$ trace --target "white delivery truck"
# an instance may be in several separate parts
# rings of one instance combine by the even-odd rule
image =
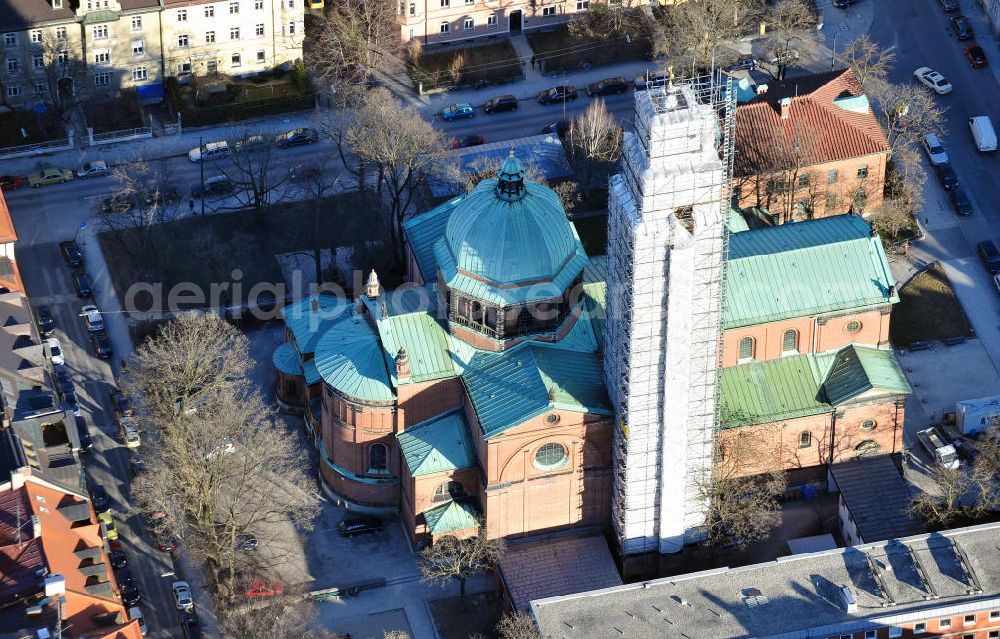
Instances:
[[[932,427],[918,432],[917,435],[918,439],[923,446],[931,455],[937,463],[946,468],[951,469],[957,469],[960,465],[960,461],[956,449],[937,429]]]
[[[997,150],[997,135],[989,116],[985,115],[976,116],[969,119],[969,127],[977,149],[981,152],[993,152]]]
[[[955,424],[960,433],[964,435],[975,435],[984,430],[989,430],[996,427],[1000,427],[1000,395],[988,397],[959,401],[956,405]]]

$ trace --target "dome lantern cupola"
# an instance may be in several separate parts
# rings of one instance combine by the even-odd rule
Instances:
[[[526,193],[524,182],[524,178],[525,172],[521,164],[514,154],[514,150],[511,149],[509,156],[505,159],[500,168],[497,175],[497,194],[500,199],[511,202],[523,199]]]

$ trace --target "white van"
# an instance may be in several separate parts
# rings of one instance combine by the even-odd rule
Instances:
[[[132,607],[128,609],[128,616],[130,620],[138,620],[140,631],[143,637],[147,637],[147,629],[141,609],[137,607]]]
[[[189,151],[189,159],[193,162],[197,163],[203,161],[211,160],[228,156],[230,151],[227,141],[221,141],[219,142],[211,142],[196,148]]]
[[[992,152],[997,150],[997,135],[989,116],[983,115],[969,118],[969,126],[977,148],[981,152]]]

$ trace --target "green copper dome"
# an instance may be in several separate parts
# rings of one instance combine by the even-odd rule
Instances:
[[[524,180],[524,170],[513,153],[502,164],[497,178],[484,180],[454,209],[447,224],[444,239],[436,248],[439,263],[450,286],[457,279],[470,278],[488,286],[505,288],[539,282],[572,280],[582,269],[586,259],[585,252],[573,226],[567,219],[559,197],[549,188],[534,182]]]

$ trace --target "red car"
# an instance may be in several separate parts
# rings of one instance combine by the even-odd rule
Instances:
[[[484,136],[476,134],[478,135],[472,135],[459,139],[453,139],[451,142],[451,149],[457,149],[482,145],[486,143]]]
[[[283,591],[283,587],[280,583],[276,582],[269,584],[261,579],[253,582],[244,593],[247,598],[252,598],[269,597],[281,595]]]
[[[5,191],[10,191],[22,187],[25,183],[23,178],[19,176],[7,175],[0,175],[0,187]]]
[[[965,53],[973,68],[982,68],[988,66],[988,61],[984,49],[975,43],[965,48]]]

